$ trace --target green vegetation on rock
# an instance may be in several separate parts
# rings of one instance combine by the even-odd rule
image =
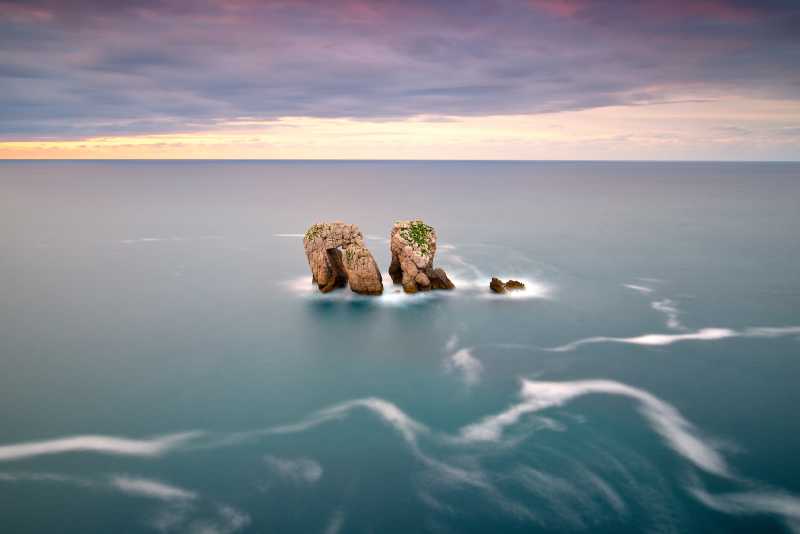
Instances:
[[[305,238],[310,241],[312,240],[320,234],[324,227],[324,225],[320,224],[314,224],[307,230],[305,234]]]
[[[433,230],[433,228],[420,220],[414,220],[409,223],[409,228],[401,230],[400,235],[404,240],[417,246],[423,254],[427,255],[430,251],[430,241]]]

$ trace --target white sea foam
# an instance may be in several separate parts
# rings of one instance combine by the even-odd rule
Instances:
[[[723,456],[711,445],[702,440],[692,425],[682,417],[676,409],[647,392],[621,383],[607,380],[592,380],[569,382],[546,382],[522,380],[521,401],[502,412],[462,428],[460,432],[461,439],[467,442],[482,441],[496,442],[500,440],[506,427],[516,424],[524,415],[561,405],[577,397],[589,394],[604,394],[625,396],[640,402],[640,411],[657,433],[661,435],[672,449],[705,471],[722,476],[731,476]]]
[[[480,382],[483,366],[479,359],[473,356],[471,348],[462,348],[449,356],[444,363],[445,371],[459,373],[466,386],[473,386]]]
[[[466,270],[472,273],[473,278],[478,279],[482,279],[486,278],[483,272],[473,263],[469,262],[460,255],[449,252],[456,247],[452,247],[442,254],[440,259],[442,264],[450,266],[450,270],[453,271]],[[452,268],[453,264],[454,265],[459,267]]]
[[[177,522],[173,525],[173,529],[182,532],[188,532],[192,534],[232,534],[246,527],[251,523],[251,519],[249,515],[231,506],[222,504],[217,504],[214,509],[214,516],[203,518],[190,518],[185,515],[180,516],[181,508],[177,509],[179,513],[174,519]],[[152,526],[158,526],[154,522]],[[177,510],[174,507],[170,510]]]
[[[697,486],[693,486],[688,489],[693,496],[708,507],[721,512],[733,515],[777,515],[784,519],[787,525],[792,531],[797,532],[800,525],[800,498],[781,492],[761,491],[751,491],[727,493],[714,495]]]
[[[446,291],[426,292],[421,292],[414,294],[405,294],[400,287],[394,285],[388,275],[384,274],[383,278],[384,290],[383,294],[376,296],[359,295],[346,288],[339,289],[323,295],[313,283],[311,276],[301,276],[286,281],[281,284],[291,292],[299,296],[321,302],[350,304],[359,303],[389,307],[405,307],[423,304],[433,299],[447,296]]]
[[[197,493],[155,480],[143,478],[118,475],[111,478],[110,484],[116,489],[124,493],[131,495],[167,501],[178,500],[191,500],[197,498]]]
[[[397,431],[407,443],[416,445],[418,434],[428,432],[427,427],[409,416],[393,403],[380,398],[370,397],[371,398],[358,399],[344,402],[320,411],[318,415],[324,417],[336,417],[349,412],[355,408],[364,408],[379,416],[382,420]]]
[[[269,466],[272,471],[284,479],[297,483],[313,484],[317,482],[322,478],[323,472],[322,466],[315,460],[303,457],[297,458],[284,458],[268,455],[264,457],[265,463]]]
[[[521,277],[514,275],[502,275],[497,277],[505,280],[510,279],[514,279],[525,284],[525,289],[521,290],[510,291],[504,294],[497,294],[490,290],[489,285],[490,279],[486,277],[474,278],[461,278],[456,275],[450,277],[456,288],[456,291],[465,291],[467,295],[476,295],[481,298],[491,299],[501,301],[508,299],[516,300],[521,299],[551,299],[553,295],[553,287],[542,282],[526,277]]]
[[[324,530],[324,534],[338,534],[341,530],[344,523],[345,517],[343,510],[339,509],[334,512],[329,519]]]
[[[272,237],[287,238],[303,238],[305,234],[299,233],[277,233],[272,235],[274,236]]]
[[[449,352],[454,350],[458,345],[459,339],[457,334],[452,334],[448,340],[445,346],[445,350]]]
[[[212,240],[222,239],[224,236],[216,235],[203,235],[199,236],[152,236],[124,239],[118,242],[127,245],[142,243],[169,242],[191,241]]]
[[[747,338],[754,337],[764,337],[771,338],[792,335],[800,335],[800,326],[789,326],[787,327],[750,327],[739,331],[726,328],[705,328],[692,332],[677,334],[647,334],[631,337],[618,337],[600,336],[587,338],[572,342],[561,346],[545,349],[549,351],[558,352],[571,351],[582,345],[600,343],[618,343],[648,346],[663,346],[684,341],[709,341],[741,337]]]
[[[0,473],[0,481],[15,482],[39,482],[64,483],[84,487],[98,489],[109,488],[116,491],[130,495],[155,499],[163,501],[190,500],[197,498],[197,493],[155,480],[125,475],[115,475],[110,477],[107,482],[100,482],[65,474],[45,472],[40,473],[34,472],[15,472],[13,473]]]
[[[674,301],[670,299],[664,299],[652,302],[651,307],[655,310],[660,312],[666,315],[666,326],[671,329],[676,330],[683,330],[687,329],[683,326],[678,317],[680,313]]]
[[[619,493],[612,488],[607,482],[595,474],[587,470],[586,471],[586,475],[591,485],[601,494],[611,507],[613,509],[619,514],[624,514],[628,511],[625,503]]]
[[[147,457],[153,457],[162,455],[181,446],[203,434],[202,432],[185,432],[156,437],[151,439],[140,440],[98,435],[89,435],[75,436],[42,441],[27,442],[0,446],[0,461],[11,461],[44,455],[57,454],[72,452],[91,452],[115,455]]]
[[[66,474],[46,472],[0,472],[0,481],[7,482],[44,482],[63,483],[86,487],[90,487],[96,484],[92,481]]]
[[[642,293],[647,294],[653,293],[653,289],[649,287],[635,284],[623,284],[623,287]]]

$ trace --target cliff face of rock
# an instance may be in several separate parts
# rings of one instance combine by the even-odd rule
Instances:
[[[406,294],[433,289],[454,289],[454,285],[449,279],[443,269],[433,267],[433,262],[436,250],[436,231],[418,218],[417,220],[397,221],[392,229],[390,238],[391,262],[389,273],[394,283],[401,283]]]
[[[304,235],[304,247],[313,280],[324,293],[349,284],[352,291],[359,294],[378,295],[383,291],[382,278],[378,266],[369,250],[364,246],[362,234],[357,226],[338,222],[313,224]]]

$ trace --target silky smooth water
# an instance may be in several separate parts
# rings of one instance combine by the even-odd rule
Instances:
[[[800,528],[800,269],[800,165],[721,163],[277,162],[4,162],[0,166],[0,529],[4,532],[398,532],[781,532]],[[393,220],[418,217],[435,226],[440,240],[436,260],[458,285],[455,291],[406,296],[388,284],[382,298],[356,297],[346,289],[323,297],[311,285],[300,236],[313,222],[339,220],[359,225],[384,273],[389,262],[387,239]],[[491,275],[523,279],[529,291],[510,299],[488,293]]]

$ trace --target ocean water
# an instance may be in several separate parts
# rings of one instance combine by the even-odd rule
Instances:
[[[4,162],[0,172],[0,531],[19,533],[62,532],[317,532],[321,533],[642,532],[800,532],[800,275],[800,165],[752,163],[237,162]],[[300,236],[315,221],[341,220],[359,225],[383,271],[390,264],[387,237],[394,219],[422,217],[439,232],[437,262],[457,283],[456,291],[406,296],[388,284],[381,298],[358,297],[345,290],[323,296],[312,288]],[[492,296],[486,287],[492,275],[524,279],[529,290],[512,298]]]

